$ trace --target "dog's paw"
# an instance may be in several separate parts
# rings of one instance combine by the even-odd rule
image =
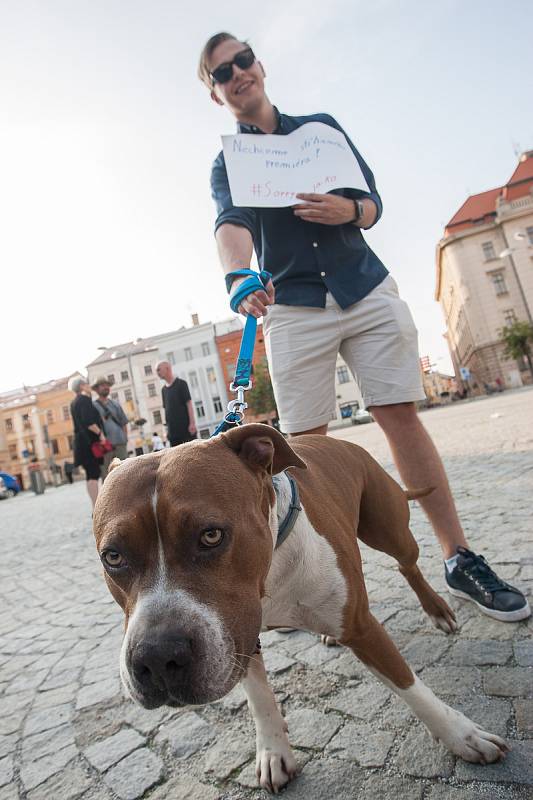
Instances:
[[[335,638],[331,636],[326,634],[322,634],[321,637],[321,643],[329,647],[331,647],[338,646],[338,642]]]
[[[485,731],[476,724],[458,712],[455,712],[452,718],[450,728],[435,737],[456,755],[468,762],[486,764],[493,763],[504,758],[509,749],[505,741],[499,736]]]
[[[434,626],[438,629],[443,631],[447,634],[451,634],[456,632],[458,627],[455,615],[448,609],[449,613],[444,613],[441,615],[429,615]]]
[[[290,746],[287,742],[283,744],[278,743],[275,747],[270,748],[267,746],[258,747],[256,762],[256,774],[261,787],[271,793],[276,794],[291,780],[295,777],[298,771],[298,767]]]

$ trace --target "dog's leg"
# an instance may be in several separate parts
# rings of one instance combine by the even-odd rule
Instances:
[[[269,684],[261,654],[257,654],[250,659],[247,671],[241,682],[246,693],[250,710],[256,727],[256,773],[261,787],[275,794],[297,774],[297,765],[287,737],[287,725],[279,710],[272,690]]]
[[[467,761],[485,764],[494,762],[504,757],[508,747],[500,737],[485,731],[462,714],[456,711],[437,698],[433,693],[411,670],[384,629],[369,613],[364,620],[358,619],[352,634],[342,639],[343,644],[350,647],[360,660],[367,665],[374,675],[380,679],[403,700],[426,726],[434,738],[442,743],[455,754]]]

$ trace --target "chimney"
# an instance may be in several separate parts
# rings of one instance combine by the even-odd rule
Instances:
[[[193,326],[197,326],[200,324],[199,321],[199,315],[196,313],[192,313],[191,317],[192,319],[192,324]]]

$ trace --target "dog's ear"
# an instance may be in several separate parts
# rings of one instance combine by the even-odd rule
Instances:
[[[117,457],[115,457],[110,463],[108,469],[108,474],[113,470],[118,467],[122,464],[122,461]]]
[[[223,441],[254,469],[264,469],[272,474],[276,474],[291,466],[298,467],[305,469],[307,464],[295,453],[281,433],[271,426],[258,423],[251,423],[236,427],[221,435]]]

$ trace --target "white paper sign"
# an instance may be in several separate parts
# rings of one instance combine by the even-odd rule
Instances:
[[[233,204],[237,206],[256,207],[281,207],[294,205],[300,202],[295,196],[299,193],[325,193],[337,188],[354,188],[369,192],[369,188],[356,158],[351,150],[343,133],[321,122],[309,122],[287,135],[265,134],[242,134],[222,136],[223,149]]]

